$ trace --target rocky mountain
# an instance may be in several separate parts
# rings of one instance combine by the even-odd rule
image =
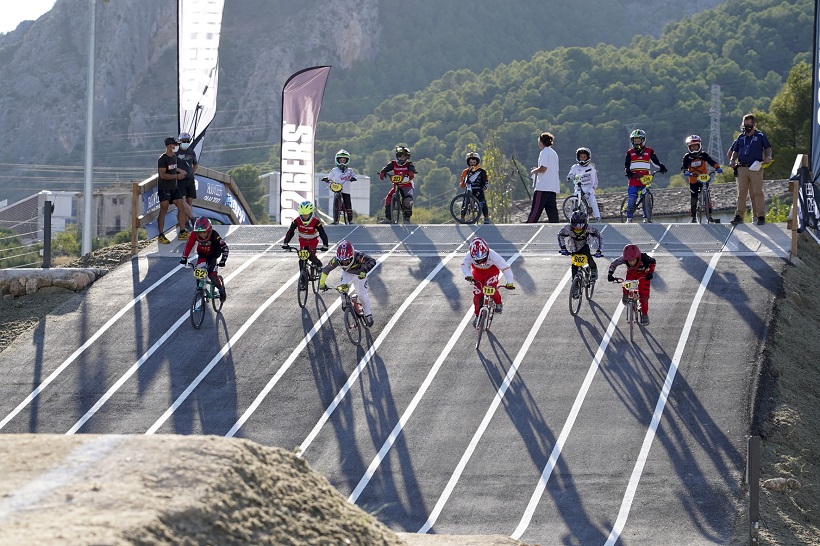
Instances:
[[[491,0],[448,0],[447,4],[426,0],[408,3],[397,0],[225,0],[220,52],[220,73],[217,115],[209,130],[203,163],[222,170],[248,162],[264,162],[271,145],[279,140],[281,86],[290,74],[306,66],[333,64],[323,108],[329,119],[357,121],[394,92],[412,93],[451,69],[466,67],[475,71],[530,56],[536,51],[563,45],[626,44],[637,33],[658,33],[664,23],[718,4],[720,0],[698,0],[683,4],[665,0],[586,0],[559,6],[528,0],[505,5]],[[89,0],[57,0],[53,9],[37,21],[23,23],[14,31],[0,36],[0,197],[12,201],[43,188],[58,190],[81,188],[85,132],[85,99],[89,17]],[[95,184],[140,179],[152,172],[155,158],[162,152],[161,138],[176,132],[176,2],[172,0],[98,0],[97,5],[95,108]]]

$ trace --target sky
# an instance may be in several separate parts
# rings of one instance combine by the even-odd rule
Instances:
[[[27,20],[35,20],[48,11],[53,7],[55,0],[2,0],[2,16],[0,16],[0,33],[6,33],[12,31],[18,26],[20,22]]]

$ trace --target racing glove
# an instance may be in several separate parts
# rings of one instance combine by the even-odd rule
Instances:
[[[720,167],[716,169],[716,173],[721,174],[723,173],[722,167],[721,169]]]
[[[654,276],[654,273],[650,271],[646,274],[645,279],[648,281],[652,280]]]
[[[628,178],[634,178],[634,172],[630,170],[626,170],[625,172],[625,176]]]
[[[475,282],[474,281],[474,277],[472,276],[467,276],[466,275],[465,280],[471,283]]]
[[[660,173],[662,174],[666,174],[668,171],[667,167],[665,165],[661,164],[660,167]]]
[[[359,271],[358,278],[361,279],[365,279],[367,275],[367,272],[363,271],[361,271],[360,273]]]
[[[561,247],[559,251],[560,254],[565,256],[568,255],[569,255],[569,253],[566,247]]]
[[[601,250],[599,250],[595,252],[594,256],[595,258],[599,258],[603,257],[603,252],[602,254]]]
[[[384,180],[385,174],[383,171],[380,171],[379,174],[379,180]]]
[[[291,247],[290,246],[288,243],[285,243],[281,245],[281,248],[284,250],[290,250]]]
[[[225,267],[226,263],[226,260],[222,259],[224,260],[220,260],[219,264],[218,262],[218,267]]]
[[[179,263],[183,265],[187,265],[188,261],[188,257],[184,256],[180,259]]]
[[[612,273],[613,272],[609,272],[607,276],[608,283],[609,282],[615,282],[615,278]]]
[[[515,288],[514,284],[512,283],[507,283],[505,286],[506,289],[510,290],[514,290]]]
[[[320,179],[322,180],[320,181],[325,182],[329,182],[329,178],[328,177],[324,177]]]
[[[328,250],[328,246],[324,245],[319,248],[319,250],[322,252],[324,252]]]

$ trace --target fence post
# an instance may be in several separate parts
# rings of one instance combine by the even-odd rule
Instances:
[[[45,200],[44,205],[43,245],[43,263],[42,267],[46,269],[51,267],[51,254],[52,214],[54,210],[54,206],[50,200]]]
[[[759,436],[750,436],[748,439],[747,468],[747,481],[749,489],[749,544],[755,546],[759,545],[759,497],[760,487],[759,483],[760,475],[760,458],[761,442]]]

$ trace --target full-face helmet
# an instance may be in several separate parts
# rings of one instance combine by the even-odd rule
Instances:
[[[690,153],[699,153],[702,149],[702,140],[700,136],[694,134],[687,137],[685,142]]]
[[[207,217],[199,217],[195,222],[193,231],[196,235],[197,239],[201,241],[205,241],[209,239],[211,235],[212,231],[212,225],[210,221]]]
[[[298,213],[301,220],[303,224],[307,224],[313,218],[315,209],[313,203],[309,201],[303,201],[298,208]]]
[[[581,147],[576,150],[576,159],[578,164],[582,166],[588,165],[591,159],[591,151],[585,147]],[[586,154],[586,159],[581,159],[581,154]]]
[[[468,167],[478,166],[481,162],[481,155],[476,152],[470,152],[466,154],[466,158],[465,159]],[[475,160],[475,165],[471,165],[471,160]]]
[[[483,238],[477,237],[470,243],[469,252],[471,257],[476,264],[485,264],[489,256],[489,247]]]
[[[640,259],[641,252],[638,246],[633,244],[629,244],[624,247],[622,255],[623,259],[627,262]]]
[[[410,159],[411,155],[410,150],[406,147],[401,145],[397,145],[395,149],[395,154],[396,160],[399,165],[403,165]]]
[[[340,149],[335,156],[335,161],[336,165],[340,170],[345,171],[350,161],[350,155],[345,149]]]
[[[630,141],[634,149],[638,150],[642,149],[645,143],[646,139],[646,135],[645,131],[639,129],[635,129],[630,135]],[[637,139],[640,142],[636,142]]]
[[[343,240],[338,245],[336,251],[336,257],[340,265],[345,269],[349,268],[352,265],[354,256],[354,249],[352,244],[348,240]]]
[[[577,234],[583,233],[587,229],[588,225],[588,218],[586,213],[579,210],[572,213],[570,222],[572,230]]]

